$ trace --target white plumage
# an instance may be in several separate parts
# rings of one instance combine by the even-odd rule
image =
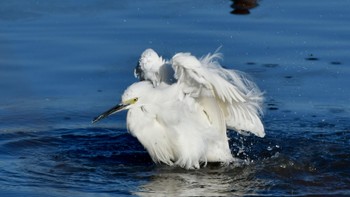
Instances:
[[[169,61],[164,61],[153,49],[147,49],[141,56],[135,75],[142,81],[133,84],[124,92],[121,103],[94,119],[93,123],[122,109],[128,109],[127,120],[127,127],[131,134],[137,138],[146,149],[155,162],[170,165],[176,165],[188,169],[200,168],[201,164],[209,162],[221,162],[227,164],[233,161],[227,138],[227,129],[232,129],[241,132],[250,132],[260,137],[264,137],[265,133],[263,125],[260,119],[261,112],[262,94],[255,84],[239,72],[222,68],[217,59],[221,57],[219,53],[209,54],[202,58],[198,59],[189,53],[178,53]],[[174,77],[169,75],[174,72]]]

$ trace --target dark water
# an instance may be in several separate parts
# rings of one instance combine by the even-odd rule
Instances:
[[[16,1],[0,1],[0,196],[114,196],[118,195],[161,196],[204,196],[265,195],[269,196],[302,195],[350,195],[350,44],[350,16],[348,12],[350,1],[286,1],[250,1],[251,10],[237,10],[242,8],[230,1],[108,1],[100,0],[74,1],[14,0]],[[200,170],[188,171],[171,167],[154,165],[140,144],[125,130],[125,113],[118,114],[96,125],[90,125],[92,117],[116,103],[125,88],[135,81],[133,71],[139,56],[145,48],[151,47],[167,58],[180,51],[189,51],[198,56],[214,51],[219,45],[224,56],[223,65],[249,73],[266,93],[265,113],[264,120],[267,136],[262,139],[251,136],[240,136],[230,131],[232,153],[243,161],[226,167],[212,164]]]

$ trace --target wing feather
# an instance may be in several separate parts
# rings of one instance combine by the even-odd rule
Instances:
[[[183,94],[188,94],[194,97],[208,96],[215,97],[219,105],[225,116],[226,125],[229,129],[233,129],[241,133],[245,131],[248,131],[260,137],[264,137],[265,133],[263,125],[260,119],[262,113],[261,106],[263,98],[262,94],[258,87],[242,73],[234,70],[223,69],[217,60],[222,56],[218,53],[210,54],[198,60],[197,58],[188,53],[177,53],[172,59],[172,65],[175,72],[175,77],[182,88]]]

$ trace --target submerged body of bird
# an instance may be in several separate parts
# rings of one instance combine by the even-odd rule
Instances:
[[[239,132],[248,131],[260,137],[265,135],[264,128],[260,120],[262,95],[254,83],[246,79],[243,75],[231,70],[223,69],[215,59],[217,54],[207,56],[199,60],[188,53],[178,53],[167,63],[151,49],[147,49],[141,56],[140,63],[136,74],[142,81],[133,84],[125,90],[120,104],[102,114],[92,121],[96,122],[109,115],[124,109],[128,109],[127,118],[127,126],[130,133],[138,139],[148,152],[153,160],[158,163],[164,163],[168,165],[176,165],[188,169],[200,168],[201,164],[209,162],[220,162],[227,164],[234,160],[229,147],[227,129],[233,129]],[[164,72],[171,66],[174,71],[174,77]]]

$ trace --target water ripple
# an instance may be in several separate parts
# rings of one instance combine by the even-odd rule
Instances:
[[[327,193],[334,191],[333,187],[337,187],[337,191],[346,191],[350,182],[349,176],[350,152],[347,148],[349,139],[349,132],[342,130],[335,132],[327,132],[304,136],[286,135],[278,135],[279,130],[272,125],[267,127],[269,134],[263,139],[252,136],[241,136],[230,131],[230,141],[232,152],[241,162],[225,167],[218,164],[210,164],[201,170],[193,171],[188,171],[178,168],[155,165],[138,141],[124,130],[100,128],[74,129],[64,129],[39,132],[22,132],[1,134],[1,163],[0,178],[0,182],[4,187],[41,188],[54,188],[59,191],[66,190],[75,191],[77,195],[89,193],[104,193],[149,196],[167,191],[168,195],[217,195],[224,196],[228,195],[261,194],[268,190],[274,190],[276,194],[285,194],[285,191],[293,191],[300,194],[307,192],[313,193],[320,191]],[[305,123],[302,128],[309,129],[315,128],[315,123]],[[327,130],[340,127],[330,127],[326,125],[321,127]],[[337,177],[343,177],[340,181]],[[339,180],[335,184],[334,179]]]

